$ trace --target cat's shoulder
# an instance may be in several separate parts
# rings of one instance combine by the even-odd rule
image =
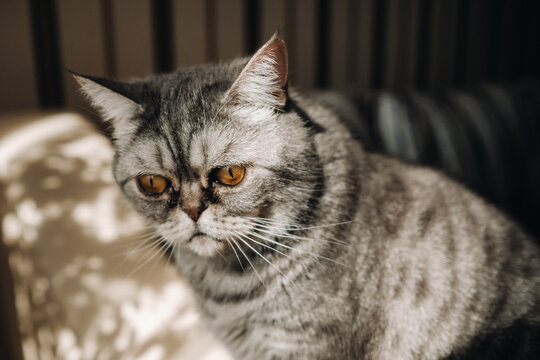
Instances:
[[[427,190],[431,189],[458,188],[465,190],[464,185],[451,178],[441,170],[408,162],[402,160],[388,155],[370,152],[366,154],[366,158],[374,172],[375,176],[398,178],[402,182],[406,183],[412,188]]]
[[[385,155],[374,153],[368,153],[366,158],[372,171],[370,177],[372,186],[377,187],[381,191],[395,194],[397,190],[404,194],[409,206],[421,209],[433,207],[443,207],[451,213],[460,210],[474,213],[474,216],[483,218],[494,216],[504,222],[505,216],[497,208],[471,189],[465,184],[457,180],[440,170],[410,163]]]

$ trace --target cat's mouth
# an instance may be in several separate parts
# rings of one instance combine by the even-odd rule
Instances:
[[[206,237],[218,242],[221,242],[221,240],[213,237],[210,235],[200,231],[196,231],[191,237],[189,241],[190,242],[191,242],[197,237]]]
[[[206,257],[211,257],[217,254],[223,248],[224,244],[222,240],[213,237],[207,234],[200,231],[196,231],[191,237],[188,242],[187,246],[197,253],[198,255]]]

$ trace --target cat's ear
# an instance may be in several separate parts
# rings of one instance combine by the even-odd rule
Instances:
[[[129,124],[132,120],[143,112],[143,108],[140,102],[142,95],[142,90],[139,85],[119,82],[96,77],[72,73],[76,81],[80,84],[82,93],[89,99],[91,103],[100,113],[104,120],[112,124],[115,131],[128,127],[132,127]]]
[[[242,71],[228,92],[225,99],[242,104],[260,105],[273,108],[278,110],[283,108],[286,104],[287,98],[288,67],[288,58],[287,49],[284,41],[274,34],[271,39],[254,54]]]

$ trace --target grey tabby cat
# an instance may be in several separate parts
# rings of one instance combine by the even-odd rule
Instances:
[[[191,283],[200,313],[210,330],[225,344],[236,359],[350,359],[533,358],[540,353],[540,251],[533,241],[504,215],[466,189],[437,172],[364,151],[334,110],[289,88],[286,44],[274,35],[253,57],[215,65],[205,65],[128,83],[76,75],[84,93],[112,126],[115,147],[114,172],[116,181],[135,208],[146,216],[159,235],[174,248],[177,268]]]

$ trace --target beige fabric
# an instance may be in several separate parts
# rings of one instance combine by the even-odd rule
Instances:
[[[202,325],[195,310],[190,291],[185,282],[153,244],[151,234],[140,217],[128,208],[113,181],[110,168],[112,150],[108,140],[96,132],[81,116],[71,113],[5,115],[0,117],[0,178],[5,190],[6,205],[1,209],[3,238],[9,250],[9,263],[15,283],[16,305],[23,342],[23,351],[26,359],[228,359],[227,354]]]

